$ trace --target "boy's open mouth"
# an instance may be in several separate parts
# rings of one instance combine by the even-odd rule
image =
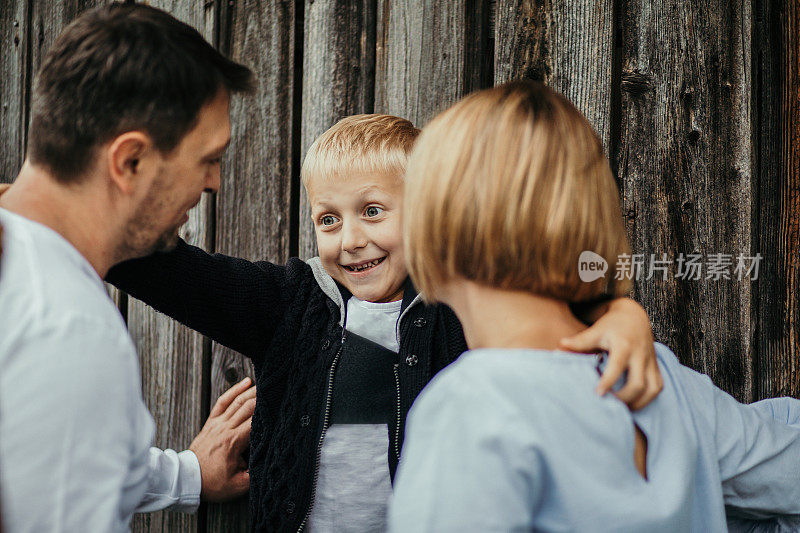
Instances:
[[[351,265],[342,265],[347,271],[352,272],[363,272],[375,267],[381,263],[386,259],[384,257],[370,261],[364,262]]]

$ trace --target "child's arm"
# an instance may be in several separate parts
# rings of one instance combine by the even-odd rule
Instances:
[[[252,358],[264,350],[283,314],[293,291],[291,266],[280,266],[265,262],[252,262],[219,254],[210,254],[181,240],[173,251],[124,262],[110,270],[106,278],[108,282],[173,318],[220,343]]]
[[[581,318],[592,324],[587,330],[561,341],[562,349],[578,352],[607,351],[609,355],[608,363],[597,387],[598,394],[603,395],[610,390],[623,373],[627,370],[627,378],[624,387],[614,394],[635,411],[651,403],[663,388],[663,381],[656,360],[653,335],[647,314],[637,302],[628,298],[619,298],[588,308]]]
[[[782,423],[799,428],[800,430],[800,401],[794,398],[786,397],[780,397],[776,398],[769,398],[750,404],[751,407]]]
[[[711,441],[712,460],[717,460],[724,501],[727,510],[740,518],[767,519],[780,515],[800,515],[800,428],[797,424],[800,401],[790,398],[777,399],[749,405],[742,404],[714,385],[709,377],[680,365],[674,355],[664,359],[669,364],[663,369],[674,387],[685,389],[696,417],[695,424],[699,434]]]

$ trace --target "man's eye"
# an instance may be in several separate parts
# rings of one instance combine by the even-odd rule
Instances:
[[[365,212],[366,216],[371,218],[380,215],[383,211],[383,209],[379,207],[375,206],[370,206],[366,208]]]
[[[209,161],[210,164],[215,165],[220,164],[222,158],[220,157],[221,158],[216,158]]]
[[[337,218],[331,215],[325,215],[320,219],[320,223],[324,226],[329,226],[335,224],[338,220]]]

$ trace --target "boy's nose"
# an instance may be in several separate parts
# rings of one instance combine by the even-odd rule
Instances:
[[[342,237],[342,249],[345,251],[352,252],[367,245],[366,235],[357,223],[351,223],[349,224],[345,222],[342,229],[343,232]]]

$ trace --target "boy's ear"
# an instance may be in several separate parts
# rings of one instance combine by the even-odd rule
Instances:
[[[128,195],[132,194],[139,184],[148,180],[156,168],[154,158],[156,150],[149,135],[139,131],[130,131],[122,134],[111,141],[107,146],[106,152],[107,170],[113,184],[124,194]]]

